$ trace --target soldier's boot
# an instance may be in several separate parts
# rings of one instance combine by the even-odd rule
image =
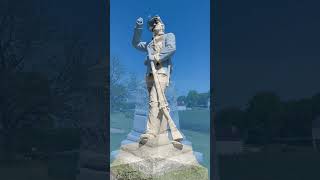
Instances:
[[[140,137],[140,141],[139,142],[140,144],[144,144],[149,140],[155,138],[156,136],[150,133],[144,133],[146,134],[142,134]]]

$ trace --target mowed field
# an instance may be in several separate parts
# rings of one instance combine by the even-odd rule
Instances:
[[[210,111],[206,109],[201,109],[203,110],[195,110],[179,111],[180,127],[181,129],[185,129],[199,132],[206,133],[210,134]]]
[[[118,112],[120,113],[111,113],[110,116],[110,129],[111,127],[110,134],[110,151],[118,150],[120,146],[122,140],[126,139],[127,134],[129,133],[132,127],[133,121],[133,119],[131,119],[125,116],[125,114]]]
[[[38,161],[18,161],[16,162],[9,162],[11,163],[5,162],[0,162],[0,169],[1,179],[6,180],[59,180],[48,176],[48,167],[46,163]],[[68,179],[64,179],[58,178],[62,180],[66,180]]]
[[[192,142],[192,146],[193,150],[199,152],[203,154],[203,161],[201,164],[210,170],[210,134],[203,133],[195,131],[185,130],[182,129],[182,133],[185,135],[187,140],[191,142]]]
[[[180,128],[186,137],[187,140],[192,142],[193,150],[199,152],[203,154],[203,161],[201,164],[206,167],[210,172],[210,114],[209,110],[204,109],[206,110],[195,110],[179,111]]]
[[[320,173],[319,169],[320,165],[320,152],[280,152],[278,153],[257,153],[245,154],[237,156],[225,156],[219,158],[219,167],[221,180],[320,180]]]

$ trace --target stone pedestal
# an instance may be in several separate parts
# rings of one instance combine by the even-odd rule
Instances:
[[[135,108],[133,122],[133,126],[131,131],[127,136],[127,138],[122,141],[121,144],[122,145],[130,144],[139,142],[139,141],[141,134],[145,133],[146,129],[147,120],[148,106],[148,93],[145,86],[145,82],[142,82],[138,85],[137,90],[134,94],[135,100]],[[174,85],[172,82],[171,84],[167,89],[166,94],[167,100],[169,104],[170,110],[170,115],[178,129],[180,129],[180,123],[178,111],[176,104],[177,104],[175,92]],[[199,163],[203,162],[203,154],[195,151],[193,152]],[[185,139],[181,142],[185,145],[192,146],[192,143],[185,137],[181,131],[180,131]],[[116,150],[111,152],[110,159],[114,160],[116,156],[119,152],[119,150]],[[170,131],[168,128],[168,135],[169,140],[172,140],[171,133],[170,135]]]
[[[147,121],[148,103],[147,91],[144,86],[139,86],[136,95],[137,96],[133,122],[133,127],[130,133],[128,134],[126,139],[121,142],[121,146],[119,150],[111,152],[111,159],[112,163],[110,167],[110,175],[111,179],[116,180],[163,180],[208,180],[208,173],[207,169],[198,163],[203,161],[203,157],[202,153],[192,151],[192,144],[184,135],[184,140],[182,141],[183,147],[179,149],[173,146],[171,134],[169,129],[165,133],[157,135],[155,139],[150,140],[144,145],[139,144],[139,141],[141,134],[145,133]],[[179,129],[179,117],[176,105],[176,98],[173,92],[173,87],[168,88],[166,96],[171,110],[170,114],[178,129]]]
[[[192,146],[184,145],[182,149],[178,149],[174,147],[171,143],[164,145],[156,145],[159,139],[155,139],[147,142],[144,146],[138,143],[134,143],[122,145],[115,159],[112,163],[110,167],[111,179],[116,180],[127,180],[131,179],[148,180],[160,179],[167,180],[208,180],[208,173],[207,169],[200,165],[197,160],[193,153]]]
[[[139,141],[141,134],[145,133],[147,121],[147,111],[140,110],[136,109],[134,115],[133,124],[133,128],[129,134],[128,133],[127,138],[122,141],[121,144],[122,145],[130,144],[139,142]],[[175,111],[171,111],[170,114],[176,125],[179,129],[179,118],[178,111],[174,109],[173,110]],[[199,152],[193,151],[194,154],[197,159],[199,163],[203,162],[203,154]],[[180,130],[184,138],[182,142],[182,144],[190,146],[193,144],[189,141],[187,139]],[[169,132],[158,136],[165,137],[166,137],[170,140],[168,141],[172,140],[170,130],[167,131]],[[116,151],[112,151],[110,156],[111,160],[114,160],[116,156],[119,151],[118,150]]]

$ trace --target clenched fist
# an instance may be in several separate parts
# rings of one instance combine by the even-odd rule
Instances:
[[[136,20],[136,26],[138,27],[142,27],[143,25],[143,19],[144,18],[140,17]]]

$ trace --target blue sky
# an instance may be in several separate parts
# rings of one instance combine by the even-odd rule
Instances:
[[[152,35],[147,29],[146,24],[148,15],[159,14],[166,26],[166,33],[171,32],[175,34],[177,50],[173,58],[174,69],[171,80],[174,82],[178,95],[186,94],[190,90],[196,90],[199,92],[208,92],[210,85],[210,0],[197,1],[191,0],[177,1],[163,0],[159,1],[153,0],[111,0],[110,25],[110,56],[115,56],[120,58],[121,62],[125,67],[127,71],[137,74],[138,78],[142,80],[147,67],[143,64],[145,54],[133,48],[131,42],[135,22],[138,17],[143,17],[145,22],[142,40],[147,41],[151,39]]]

